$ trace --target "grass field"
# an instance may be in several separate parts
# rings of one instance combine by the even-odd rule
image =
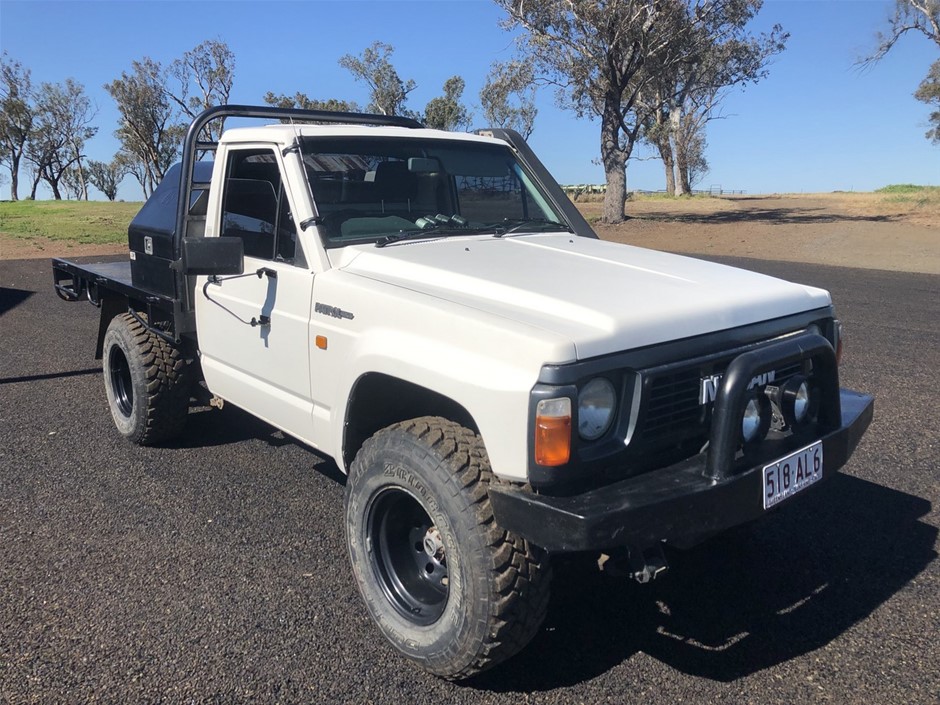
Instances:
[[[127,226],[143,205],[137,202],[63,201],[0,201],[0,236],[29,240],[37,238],[86,244],[116,244],[127,243]]]
[[[821,194],[785,194],[762,196],[753,195],[722,197],[700,196],[673,198],[660,194],[634,194],[627,204],[627,212],[633,220],[666,222],[698,219],[703,222],[731,219],[776,222],[819,219],[888,221],[933,227],[940,227],[940,187],[900,184],[885,187],[874,192],[837,192]],[[36,256],[64,248],[73,254],[79,251],[98,254],[105,248],[126,246],[128,225],[143,204],[138,202],[24,201],[0,201],[0,258]],[[603,196],[593,195],[575,203],[589,221],[598,222],[603,208]]]

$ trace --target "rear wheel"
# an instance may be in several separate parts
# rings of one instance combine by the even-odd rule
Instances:
[[[112,416],[120,433],[138,445],[151,445],[177,436],[184,427],[188,412],[190,386],[189,363],[178,348],[149,330],[130,314],[122,314],[113,319],[106,332],[103,344],[103,368],[106,392]]]
[[[425,417],[390,426],[367,440],[353,463],[347,485],[346,506],[347,539],[354,575],[368,610],[386,638],[406,656],[434,674],[453,679],[467,678],[502,662],[522,649],[535,636],[547,610],[551,572],[545,552],[497,526],[494,520],[487,492],[491,475],[481,439],[471,431],[443,418]]]

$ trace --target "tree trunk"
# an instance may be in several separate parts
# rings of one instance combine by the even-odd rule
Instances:
[[[30,200],[35,201],[38,187],[41,179],[41,174],[37,174],[34,178],[29,199]]]
[[[669,141],[668,137],[657,142],[657,146],[664,166],[667,196],[676,196],[675,162],[671,143]]]
[[[63,200],[59,189],[59,180],[47,180],[47,184],[48,183],[53,193],[54,200]]]
[[[682,130],[682,110],[676,107],[670,114],[671,131],[675,144],[675,164],[678,178],[676,185],[675,195],[679,196],[691,194],[688,176],[688,168],[687,147]]]
[[[14,156],[14,157],[11,161],[11,182],[10,189],[12,201],[19,201],[18,192],[18,182],[19,162],[19,158]]]
[[[603,207],[602,222],[609,224],[623,223],[626,198],[626,159],[623,152],[619,147],[620,120],[619,109],[619,98],[608,96],[605,102],[605,107],[601,122],[601,158],[605,170],[606,190]]]
[[[688,155],[684,144],[682,150],[677,149],[676,161],[678,180],[677,191],[683,195],[691,195],[691,186],[689,174]]]

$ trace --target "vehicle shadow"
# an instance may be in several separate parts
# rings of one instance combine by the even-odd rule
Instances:
[[[633,215],[631,219],[694,224],[708,224],[725,225],[764,222],[770,224],[822,224],[844,222],[860,222],[881,223],[897,221],[899,216],[885,215],[834,213],[830,210],[819,208],[747,208],[749,209],[723,211],[712,213],[681,213],[652,211]]]
[[[195,406],[190,409],[185,429],[182,435],[162,445],[162,447],[176,449],[193,449],[217,447],[254,440],[260,441],[273,448],[294,446],[311,455],[311,462],[319,473],[335,481],[341,485],[345,485],[346,477],[333,460],[319,454],[307,445],[243,410],[231,404],[225,404],[221,410],[205,406]]]
[[[37,292],[32,291],[4,287],[0,287],[0,316],[15,308],[24,302]]]
[[[0,385],[8,384],[12,384],[61,379],[79,376],[94,375],[102,373],[101,366],[96,367],[60,372],[38,374],[0,378]]]
[[[932,510],[929,501],[850,476],[840,475],[811,495],[781,510],[770,519],[725,534],[688,552],[670,552],[671,570],[659,580],[644,586],[590,572],[592,562],[582,557],[559,561],[550,612],[542,631],[523,653],[504,665],[469,682],[470,687],[501,692],[545,690],[576,684],[603,674],[640,651],[687,674],[727,682],[782,663],[828,644],[891,598],[938,556],[934,549],[938,529],[920,520]]]

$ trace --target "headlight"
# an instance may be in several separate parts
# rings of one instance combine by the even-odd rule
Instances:
[[[578,427],[580,438],[589,441],[597,440],[609,429],[613,419],[616,402],[616,393],[612,384],[607,379],[598,377],[591,380],[580,390],[578,397]]]

